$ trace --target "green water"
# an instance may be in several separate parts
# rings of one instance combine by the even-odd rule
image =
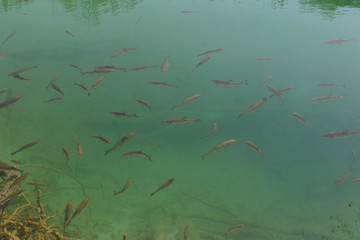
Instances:
[[[348,200],[359,206],[359,185],[350,181],[360,176],[359,159],[352,165],[352,151],[360,152],[359,137],[332,140],[320,137],[322,133],[346,130],[360,130],[359,94],[360,58],[359,42],[351,41],[338,45],[323,44],[327,40],[359,38],[359,1],[204,1],[31,1],[0,1],[0,42],[17,29],[16,34],[0,47],[0,54],[7,52],[0,62],[0,89],[9,88],[0,97],[0,102],[18,94],[23,98],[0,111],[0,151],[2,160],[15,159],[29,165],[43,165],[71,173],[73,169],[84,190],[71,176],[39,167],[25,167],[30,180],[47,179],[43,185],[50,193],[43,192],[43,199],[49,213],[59,209],[69,201],[79,203],[87,196],[91,197],[89,205],[69,226],[69,236],[84,239],[121,239],[126,232],[129,240],[162,240],[183,239],[184,226],[190,226],[189,239],[223,239],[227,230],[236,224],[245,223],[245,228],[231,232],[227,239],[321,239],[322,235],[334,239],[348,239],[347,235],[331,234],[330,227],[335,224],[328,217],[337,215],[354,226],[351,209],[347,207]],[[92,90],[90,98],[75,82],[89,87],[99,76],[82,74],[67,64],[76,64],[86,71],[93,71],[93,66],[106,65],[129,68],[147,65],[159,65],[158,68],[105,74],[103,81]],[[131,131],[136,133],[133,139],[104,157],[104,152],[112,146],[88,136],[100,135],[115,143]],[[284,105],[264,86],[257,86],[271,75],[270,84],[278,89],[294,86],[290,91],[283,93]],[[201,155],[230,138],[238,140],[233,145],[202,160]],[[238,81],[247,80],[249,85],[228,88],[215,85],[210,78]],[[170,126],[160,122],[164,119],[185,117],[202,122]],[[40,66],[20,75],[33,80],[23,81],[7,76],[10,72],[36,64]],[[42,101],[62,96],[53,89],[44,87],[58,75],[56,83],[65,94],[63,100],[46,103]],[[238,115],[263,96],[269,99],[262,107],[237,119]],[[226,50],[212,54],[211,59],[192,72],[203,57],[196,54],[222,47]],[[142,157],[124,157],[122,153],[140,149],[152,156],[152,162]],[[12,157],[10,153],[36,139],[40,140],[39,144]],[[170,108],[188,97],[200,93],[201,98],[170,111]],[[150,194],[170,178],[176,179],[172,185],[150,198]],[[341,94],[344,98],[320,102],[310,101],[315,97]],[[120,191],[130,176],[134,181],[125,193],[113,197],[113,191]],[[111,111],[136,113],[138,118],[118,118]],[[163,81],[180,86],[176,88],[150,85],[148,81]],[[255,143],[264,154],[264,159],[246,145],[245,140]],[[295,111],[312,124],[311,129],[291,115]],[[113,59],[109,56],[123,48],[137,48]],[[170,68],[164,73],[159,69],[167,54]],[[210,132],[213,122],[217,122],[218,130],[208,138],[199,138]],[[317,83],[339,83],[347,87],[319,87]],[[335,180],[344,175],[352,166],[353,170],[343,182],[334,185]],[[73,139],[79,140],[84,154],[78,156]],[[137,97],[152,106],[153,112],[136,102]],[[61,147],[67,148],[70,153],[69,167]],[[26,193],[33,196],[35,187],[25,185]],[[54,222],[62,226],[63,214],[59,214]],[[267,62],[254,60],[261,57],[280,60]],[[70,31],[75,37],[68,36],[64,30]],[[195,13],[183,13],[179,11],[199,11]]]

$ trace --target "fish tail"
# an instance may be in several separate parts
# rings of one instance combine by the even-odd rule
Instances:
[[[14,152],[12,152],[11,155],[12,156],[16,154],[18,152],[16,151]]]
[[[152,156],[150,156],[148,157],[150,161],[154,161],[152,160]]]
[[[88,95],[89,97],[91,93],[89,92],[91,91],[88,91]]]
[[[106,150],[104,156],[105,156],[112,150]]]
[[[150,198],[151,197],[156,193],[154,192],[150,194]]]
[[[134,113],[134,117],[138,118],[138,117],[136,113]]]
[[[237,119],[238,119],[244,114],[242,113],[238,115]]]
[[[246,80],[243,81],[245,85],[248,85],[248,81]],[[259,87],[259,86],[258,85],[258,87]]]

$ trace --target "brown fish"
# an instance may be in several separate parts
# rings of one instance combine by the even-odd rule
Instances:
[[[127,71],[127,68],[121,68],[113,66],[105,65],[101,65],[99,66],[94,66],[94,69],[107,70],[107,69],[110,70],[119,71],[117,70]]]
[[[345,42],[352,41],[357,41],[357,39],[355,38],[347,39],[339,38],[341,39],[330,40],[323,43],[328,44],[336,44],[340,45]]]
[[[320,83],[316,85],[319,85],[317,86],[328,87],[344,87],[345,89],[345,84],[341,84],[327,83]]]
[[[74,37],[74,36],[70,31],[66,30],[65,31],[66,33],[72,37]]]
[[[64,147],[62,147],[62,149],[67,159],[67,163],[68,163],[70,158],[69,151]]]
[[[27,149],[31,147],[32,147],[38,143],[39,143],[39,140],[35,140],[35,141],[29,143],[21,147],[17,150],[16,151],[11,153],[11,156],[15,155],[17,153]]]
[[[211,53],[210,55],[208,55],[201,60],[193,69],[194,72],[199,66],[200,66],[208,61],[210,61],[208,60],[212,57]]]
[[[150,198],[151,197],[155,194],[161,190],[165,189],[167,187],[172,184],[172,183],[174,180],[174,178],[172,178],[170,179],[160,186],[157,190],[150,194]]]
[[[168,54],[165,58],[161,67],[161,72],[166,72],[168,69],[170,65],[168,63]]]
[[[1,44],[2,46],[4,44],[11,38],[16,34],[17,34],[18,30],[14,30]]]
[[[83,70],[78,66],[73,64],[67,64],[72,67],[80,70],[81,71]]]
[[[151,112],[152,110],[152,109],[145,101],[138,99],[136,99],[136,101],[145,106],[149,109],[150,109]]]
[[[127,114],[124,112],[112,111],[111,113],[115,115],[115,116],[124,117],[137,117],[135,118],[139,117],[135,114],[137,113],[131,114]]]
[[[268,90],[272,92],[274,96],[276,96],[281,99],[282,102],[284,103],[285,100],[284,99],[280,92],[274,87],[269,84],[266,84],[266,85],[268,89]]]
[[[246,144],[255,151],[258,152],[264,159],[264,155],[258,146],[253,143],[249,141],[246,141]]]
[[[73,84],[76,85],[80,87],[86,91],[88,92],[88,96],[90,96],[90,88],[87,87],[82,84],[76,83]]]
[[[178,86],[172,84],[166,83],[168,82],[153,81],[149,81],[148,83],[155,85],[166,86],[170,87],[174,87],[178,88]]]
[[[47,86],[46,89],[49,89],[47,88],[53,84],[53,83],[59,79],[59,76],[55,77]]]
[[[235,140],[237,139],[231,139],[229,140],[228,140],[216,146],[209,151],[203,155],[202,156],[203,161],[207,156],[216,152],[218,152],[230,146],[237,141]]]
[[[105,77],[101,77],[99,78],[90,86],[89,91],[100,83],[101,83],[101,82],[104,78]]]
[[[59,97],[57,98],[49,99],[42,102],[45,103],[55,101],[61,100],[65,98],[63,97]]]
[[[226,235],[227,236],[233,231],[237,229],[240,229],[245,227],[245,225],[243,224],[238,224],[232,227],[227,230]]]
[[[195,100],[201,96],[201,94],[197,94],[193,95],[187,98],[181,102],[171,108],[172,111],[173,109],[181,106]]]
[[[208,134],[205,136],[201,137],[202,139],[210,136],[214,134],[217,129],[217,125],[214,121],[212,129],[209,134]]]
[[[290,90],[295,87],[291,86],[287,86],[289,87],[286,87],[282,89],[279,90],[279,93],[282,93]]]
[[[132,178],[129,178],[127,182],[123,188],[121,189],[123,190],[117,191],[119,192],[114,191],[114,195],[120,194],[125,192],[130,186],[132,182]]]
[[[186,240],[188,239],[190,231],[190,226],[186,226],[183,233],[183,239]]]
[[[81,146],[79,142],[78,141],[74,139],[75,144],[76,142],[77,147],[77,151],[79,155],[82,155],[83,151]]]
[[[243,84],[248,85],[247,81],[245,80],[240,82],[226,81],[218,79],[212,78],[211,81],[212,81],[217,85],[227,87],[242,85]]]
[[[324,96],[312,98],[312,101],[322,101],[334,99],[341,98],[343,98],[343,96],[339,95],[335,96],[331,95],[327,96]]]
[[[355,180],[354,178],[351,182],[353,183],[360,182],[360,178],[356,178]]]
[[[105,151],[105,156],[109,153],[117,148],[122,146],[125,143],[130,141],[135,134],[136,133],[132,132],[128,134],[122,138],[113,146],[109,149]]]
[[[269,58],[255,58],[255,60],[260,61],[264,61],[269,62],[270,61],[275,62],[280,60]]]
[[[269,77],[263,81],[263,82],[258,85],[258,87],[259,87],[265,84],[271,80],[273,78],[271,76]]]
[[[122,55],[126,52],[132,50],[136,50],[136,48],[124,48],[118,51],[112,55],[111,54],[111,58],[113,58],[117,56]]]
[[[352,150],[352,165],[354,165],[356,160],[356,151],[354,150]]]
[[[349,174],[352,170],[351,168],[347,173],[344,173],[346,174],[336,180],[335,181],[334,183],[336,184],[342,182],[344,179],[345,181],[345,179]]]
[[[2,60],[6,53],[5,51],[4,53],[0,55],[0,60]]]
[[[197,55],[198,57],[202,55],[205,55],[217,52],[223,51],[225,49],[223,48],[216,48],[218,49],[209,50],[205,52],[201,53]]]
[[[51,84],[51,85],[53,89],[54,89],[61,94],[64,95],[63,91],[54,83]]]
[[[68,222],[67,225],[69,225],[72,220],[78,215],[79,215],[82,210],[88,205],[90,198],[88,197],[84,199],[77,208]]]
[[[4,101],[5,102],[0,103],[0,110],[7,106],[12,104],[19,100],[21,97],[22,96],[15,96],[13,97],[12,97]]]
[[[99,136],[91,136],[89,137],[99,139],[108,144],[111,144],[111,142],[107,139],[105,137]]]
[[[343,130],[345,131],[337,132],[332,132],[326,133],[321,135],[321,137],[326,138],[335,139],[340,138],[344,138],[352,136],[356,136],[360,131],[355,131]]]
[[[20,80],[27,81],[31,80],[31,79],[23,77],[19,75],[14,75],[13,77]]]
[[[73,202],[70,200],[66,205],[64,213],[65,214],[64,221],[64,232],[66,232],[66,228],[68,225],[69,220],[70,222],[70,217],[72,213]]]
[[[106,74],[117,71],[116,69],[97,69],[92,71],[86,72],[81,72],[83,75],[88,74]]]
[[[152,161],[152,157],[144,152],[140,150],[132,150],[134,151],[129,151],[125,153],[121,154],[124,156],[144,156],[150,160],[151,161]]]
[[[251,111],[253,111],[258,108],[262,106],[267,100],[266,98],[262,98],[258,100],[242,113],[238,115],[238,119],[239,118],[244,115]]]
[[[141,16],[137,19],[136,24],[140,23],[140,21],[141,21],[143,17]]]
[[[199,119],[189,119],[185,117],[184,118],[180,118],[166,119],[165,119],[160,122],[167,124],[177,124],[192,123],[202,121]]]
[[[155,66],[143,66],[131,68],[130,67],[129,71],[136,71],[146,69],[158,67],[158,65],[153,65]]]
[[[7,91],[8,89],[7,88],[5,89],[0,90],[0,94],[1,94]]]
[[[39,64],[29,67],[25,67],[21,69],[15,71],[8,74],[8,76],[15,76],[19,75],[19,74],[32,69],[34,68],[38,68],[39,66]]]
[[[291,114],[294,116],[304,123],[310,127],[312,127],[310,123],[306,121],[303,117],[298,114],[294,112]]]

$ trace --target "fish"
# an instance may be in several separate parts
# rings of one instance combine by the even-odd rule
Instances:
[[[168,63],[168,55],[167,55],[164,60],[161,67],[161,72],[166,72],[168,69],[170,65]]]
[[[127,114],[124,112],[112,111],[111,113],[115,115],[115,116],[124,117],[137,117],[135,118],[139,117],[135,114],[137,113],[131,114]]]
[[[54,83],[51,84],[51,85],[53,88],[54,89],[61,94],[64,95],[63,91]]]
[[[152,107],[151,109],[150,105],[148,105],[145,101],[138,99],[136,99],[136,101],[145,106],[149,109],[151,110],[149,111],[152,111]]]
[[[218,152],[232,145],[232,144],[236,142],[236,139],[232,139],[228,140],[214,147],[209,151],[206,153],[202,155],[202,159],[204,160],[207,156],[213,154],[213,153]]]
[[[27,149],[34,146],[38,143],[39,143],[40,140],[37,140],[33,141],[21,147],[17,150],[16,151],[11,153],[11,156],[15,155],[17,153]]]
[[[141,16],[137,19],[136,24],[140,23],[140,21],[141,21],[143,17]]]
[[[216,49],[208,50],[208,51],[198,54],[197,57],[204,55],[211,54],[212,53],[219,52],[224,50],[224,48],[218,48]]]
[[[226,81],[218,79],[212,78],[211,81],[212,81],[217,85],[227,87],[234,86],[243,85],[241,84],[248,85],[247,81],[245,80],[240,82]]]
[[[317,86],[328,87],[344,87],[345,89],[345,84],[341,84],[327,83],[320,83],[316,85],[319,85]]]
[[[208,134],[205,136],[201,137],[201,139],[208,137],[214,134],[217,129],[217,125],[215,121],[213,124],[213,125],[212,129],[209,134]]]
[[[247,109],[242,113],[238,115],[238,119],[242,116],[246,114],[251,111],[253,111],[258,108],[262,106],[267,100],[266,98],[262,98],[258,100],[254,103]]]
[[[144,144],[151,146],[155,148],[161,148],[161,146],[155,143],[151,142],[147,142]]]
[[[80,70],[81,71],[83,70],[78,66],[73,64],[67,64],[72,67]]]
[[[73,84],[76,85],[80,87],[88,92],[88,96],[90,96],[90,91],[91,89],[87,87],[82,84],[76,83]]]
[[[280,60],[269,58],[255,58],[255,60],[260,61],[264,61],[269,62],[270,61],[275,62]]]
[[[263,82],[258,85],[258,87],[259,87],[265,84],[271,80],[273,78],[271,76],[269,77],[263,81]]]
[[[106,74],[117,71],[116,69],[97,69],[92,71],[86,72],[81,72],[83,75],[88,74]]]
[[[201,13],[198,11],[180,11],[180,13]]]
[[[64,147],[62,147],[62,149],[66,157],[67,161],[68,164],[70,158],[69,151]]]
[[[338,95],[332,96],[334,95],[330,95],[328,96],[324,96],[312,98],[312,101],[319,101],[317,102],[322,101],[329,100],[333,99],[342,98],[344,97],[342,95]]]
[[[100,83],[101,83],[101,82],[104,78],[105,77],[100,77],[96,80],[95,81],[91,86],[90,85],[89,91]]]
[[[21,96],[16,96],[12,97],[4,101],[5,102],[0,103],[0,110],[7,106],[12,104],[16,102],[20,99],[21,99]]]
[[[208,55],[201,60],[193,69],[194,72],[199,66],[200,66],[208,61],[210,61],[208,60],[212,57],[211,53],[210,55]]]
[[[1,45],[5,44],[8,40],[18,33],[18,30],[14,30],[1,44]]]
[[[74,36],[70,31],[66,30],[65,31],[66,33],[72,37],[74,37]]]
[[[25,163],[15,160],[11,160],[11,162],[12,162],[19,165],[23,165]]]
[[[0,55],[0,60],[2,60],[6,53],[5,51],[4,53]]]
[[[353,183],[360,182],[360,178],[356,178],[358,179],[353,179],[351,182]]]
[[[50,88],[48,87],[50,86],[56,81],[59,79],[59,76],[55,77],[47,86],[46,89]]]
[[[172,107],[171,110],[172,110],[183,105],[195,100],[201,96],[201,94],[196,94],[194,95],[193,95],[187,98],[181,102]]]
[[[114,191],[114,195],[121,194],[125,192],[130,186],[132,182],[132,178],[129,178],[127,182],[123,188],[121,189],[123,190],[117,191],[119,192]]]
[[[304,123],[310,127],[312,127],[310,123],[307,121],[301,116],[297,113],[293,112],[292,113],[293,117],[294,116]]]
[[[246,141],[246,144],[255,151],[258,152],[264,159],[264,155],[258,146],[253,143],[249,141]]]
[[[64,232],[66,232],[66,228],[68,225],[68,221],[69,223],[70,217],[72,212],[73,202],[70,200],[66,205],[64,213],[65,214],[64,221]]]
[[[131,68],[130,67],[129,71],[136,71],[146,69],[158,67],[158,65],[149,66],[145,65],[147,66],[143,66]]]
[[[189,119],[185,117],[184,118],[180,118],[166,119],[165,119],[160,122],[167,124],[177,124],[192,123],[197,122],[202,120],[198,119]]]
[[[8,89],[7,88],[5,89],[0,90],[0,94],[1,94],[7,91]]]
[[[127,234],[125,234],[127,233],[123,234],[123,240],[127,240]]]
[[[255,26],[256,23],[252,23],[248,25],[247,28],[251,28],[251,27]]]
[[[23,77],[19,75],[14,75],[13,77],[17,79],[27,81],[31,80],[31,79]]]
[[[38,68],[39,66],[39,64],[29,67],[25,67],[21,69],[15,71],[8,74],[8,76],[15,76],[19,75],[19,74],[32,69],[34,68]]]
[[[333,40],[329,40],[323,43],[326,44],[336,44],[340,45],[345,42],[352,41],[359,41],[355,38],[347,39],[340,38],[338,39]]]
[[[122,154],[124,156],[137,156],[141,155],[139,156],[144,156],[150,160],[151,161],[152,161],[152,157],[147,154],[144,152],[140,150],[132,150],[134,151],[130,151]]]
[[[272,95],[279,97],[284,104],[285,99],[284,101],[284,99],[280,92],[274,87],[269,84],[266,84],[267,87],[269,91],[270,91],[274,94]]]
[[[326,138],[335,139],[340,138],[344,138],[352,136],[356,136],[359,132],[360,134],[360,129],[359,131],[355,131],[343,130],[345,131],[337,132],[331,132],[322,134],[321,137]]]
[[[352,150],[352,164],[353,166],[356,160],[356,151],[354,150]]]
[[[29,172],[25,172],[27,173],[24,173],[20,176],[15,179],[11,184],[10,187],[7,188],[10,189],[17,185],[21,184],[24,180],[25,182],[25,180],[29,174]]]
[[[151,197],[155,194],[161,190],[165,189],[167,187],[173,183],[174,179],[175,178],[172,178],[170,179],[160,186],[157,190],[150,194],[150,198]]]
[[[337,179],[336,179],[334,183],[336,184],[341,182],[345,180],[345,178],[349,175],[352,170],[351,168],[347,173],[344,173],[346,174],[341,177]]]
[[[59,98],[54,98],[43,101],[43,103],[52,102],[52,101],[56,101],[64,99],[64,97],[57,97]]]
[[[117,70],[127,71],[127,68],[121,68],[113,66],[103,65],[99,65],[101,66],[94,66],[94,69],[107,70],[107,69],[110,70],[119,71]]]
[[[190,230],[190,226],[186,226],[183,233],[183,240],[187,240],[189,236]]]
[[[75,144],[76,142],[77,147],[77,151],[79,155],[82,155],[83,151],[81,146],[79,142],[78,141],[74,139]]]
[[[108,144],[111,144],[111,141],[110,141],[104,137],[100,136],[91,136],[89,137],[99,139]]]
[[[245,227],[245,225],[243,224],[238,224],[234,226],[229,228],[226,233],[226,237],[233,231],[237,229],[240,229]]]
[[[154,81],[149,81],[148,83],[155,85],[166,86],[170,87],[174,87],[178,88],[178,86],[176,85],[170,84],[166,82]]]
[[[128,142],[132,139],[135,134],[136,133],[132,132],[128,134],[122,138],[115,144],[109,149],[105,151],[105,156],[112,151],[119,147],[120,147],[127,142]]]
[[[83,209],[87,206],[90,200],[90,198],[88,197],[84,199],[77,208],[68,222],[67,226],[68,225],[69,225],[72,220],[78,215],[80,214]]]
[[[291,86],[287,86],[289,87],[286,87],[282,89],[279,90],[279,93],[282,93],[290,90],[295,87]]]
[[[136,50],[136,48],[124,48],[111,55],[111,58],[113,58],[117,56],[122,55],[126,52],[132,50]]]

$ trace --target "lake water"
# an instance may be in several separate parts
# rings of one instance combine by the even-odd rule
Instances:
[[[360,137],[329,139],[320,136],[326,132],[360,131],[360,64],[360,34],[360,2],[356,1],[280,0],[166,1],[100,1],[5,1],[0,1],[0,55],[5,54],[0,61],[0,89],[9,89],[0,95],[0,103],[14,96],[21,96],[21,100],[0,110],[0,152],[2,161],[16,160],[23,162],[31,180],[44,180],[43,201],[49,213],[61,208],[71,199],[77,205],[86,197],[91,198],[88,207],[69,224],[68,236],[84,239],[121,239],[126,232],[129,240],[165,240],[182,239],[185,227],[190,226],[189,240],[223,240],[228,229],[237,224],[245,224],[244,228],[231,231],[226,239],[351,239],[345,233],[330,231],[338,223],[329,216],[337,216],[356,230],[353,211],[359,208],[360,185],[350,181],[360,177],[360,160],[353,161],[353,151],[360,154]],[[82,74],[101,64],[129,69],[98,74]],[[236,139],[236,143],[203,159],[202,155],[229,139]],[[273,95],[265,84],[258,86],[270,76],[269,84],[278,90],[293,86],[291,90],[280,93],[284,101]],[[105,152],[131,131],[136,133],[132,139],[104,156]],[[246,81],[248,85],[226,87],[214,84],[212,78],[235,82]],[[56,84],[64,93],[64,99],[43,103],[47,100],[63,96],[54,89],[45,87],[58,75]],[[160,121],[173,118],[202,120],[193,123],[167,124]],[[18,74],[29,81],[8,76],[10,72],[36,65],[40,66]],[[237,118],[261,97],[268,99],[263,105]],[[41,140],[38,144],[11,157],[10,153],[35,140]],[[101,76],[105,77],[89,94],[74,82],[89,87]],[[151,156],[151,161],[143,156],[126,156],[122,154],[134,150],[141,150]],[[207,55],[197,55],[217,48],[225,48],[211,54],[211,58],[193,70]],[[199,98],[172,110],[173,106],[196,94],[201,94]],[[173,177],[175,182],[150,197],[151,193]],[[133,181],[127,191],[113,196],[113,192],[121,190],[130,177]],[[113,115],[112,110],[139,116],[126,118]],[[293,116],[294,111],[311,123],[311,128]],[[34,195],[34,186],[22,185],[29,197]],[[249,140],[261,149],[264,157],[247,145]],[[342,96],[324,101],[311,101],[320,96]],[[124,48],[137,48],[115,57],[110,56]],[[170,67],[162,73],[161,66],[167,55]],[[148,81],[166,82],[178,87],[154,85]],[[102,136],[112,141],[111,145],[89,136]],[[206,138],[201,138],[210,132],[215,121],[218,131]],[[63,226],[63,214],[59,214],[53,223]],[[83,155],[78,154],[74,138],[82,145]],[[152,68],[135,71],[128,70],[142,66],[157,66]],[[341,183],[333,183],[351,169],[349,174]],[[322,83],[345,85],[341,86],[317,86]],[[146,102],[153,110],[139,103],[136,98]],[[70,158],[68,162],[62,147],[69,151]],[[353,203],[353,209],[348,207],[349,200]],[[80,66],[80,70],[68,65]],[[16,30],[15,34],[5,41]]]

